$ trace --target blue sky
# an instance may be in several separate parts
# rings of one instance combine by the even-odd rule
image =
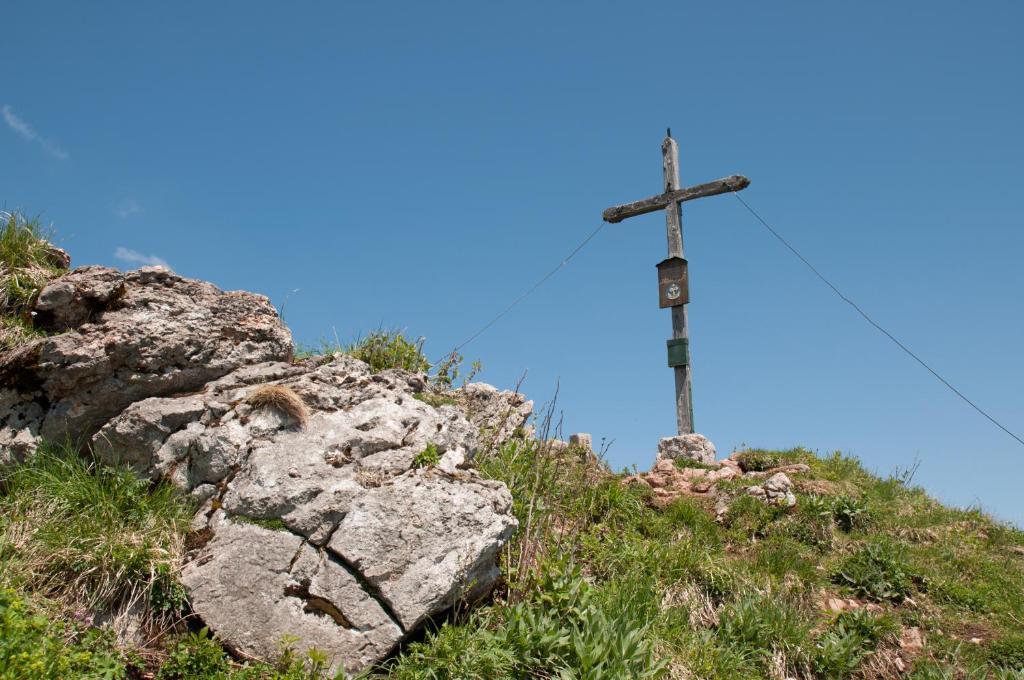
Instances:
[[[1024,102],[1023,4],[950,2],[742,3],[267,3],[20,3],[5,8],[5,56],[0,62],[0,204],[43,216],[78,262],[128,267],[163,260],[184,275],[266,294],[280,306],[298,341],[351,337],[383,325],[423,336],[433,356],[463,340],[548,270],[599,224],[602,209],[660,191],[660,140],[669,125],[680,143],[683,182],[689,185],[740,172],[753,180],[743,197],[874,317],[1013,431],[1024,431],[1024,267],[1021,197]],[[726,453],[741,445],[843,450],[883,474],[921,462],[915,479],[944,501],[981,507],[1023,524],[1024,448],[971,410],[832,295],[728,195],[684,205],[684,230],[691,280],[690,316],[696,425]],[[669,313],[658,308],[654,265],[666,254],[663,220],[657,213],[607,227],[560,273],[465,350],[484,364],[482,379],[507,388],[525,373],[524,390],[541,403],[558,392],[566,429],[614,441],[609,457],[616,466],[650,464],[659,437],[674,434],[672,375],[665,358]]]

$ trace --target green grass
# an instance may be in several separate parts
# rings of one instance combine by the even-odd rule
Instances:
[[[805,449],[799,447],[785,451],[769,451],[761,449],[752,449],[740,452],[737,456],[737,461],[744,472],[756,471],[764,471],[781,466],[799,463],[808,463],[814,459],[814,455]]]
[[[917,585],[923,585],[922,580],[906,560],[902,547],[890,540],[880,540],[869,542],[859,547],[855,552],[844,559],[835,569],[832,574],[833,581],[860,597],[877,602],[887,602],[900,603],[913,593]]]
[[[345,678],[345,674],[340,671],[333,677],[328,671],[328,661],[326,655],[312,648],[303,654],[295,653],[292,644],[295,640],[283,639],[279,656],[273,664],[267,664],[250,662],[239,663],[229,657],[222,646],[204,628],[198,632],[187,634],[179,638],[162,661],[156,675],[156,680],[325,680],[330,677]]]
[[[819,458],[804,449],[757,452],[758,469],[802,461],[812,468],[802,479],[822,481],[824,493],[799,495],[796,509],[772,508],[740,493],[743,483],[733,485],[738,494],[722,524],[716,523],[709,507],[685,498],[655,510],[644,487],[623,486],[619,477],[549,451],[535,442],[514,442],[479,459],[483,474],[509,483],[521,529],[501,558],[505,582],[490,605],[448,622],[408,649],[376,675],[394,678],[474,678],[585,677],[576,660],[551,654],[546,644],[575,625],[552,601],[564,587],[553,585],[550,574],[579,574],[591,601],[621,612],[642,635],[653,677],[739,678],[763,677],[852,678],[874,673],[898,653],[897,640],[904,627],[920,626],[926,641],[924,652],[910,661],[909,677],[1012,677],[1018,654],[1024,653],[1024,559],[1010,549],[1024,544],[1024,533],[975,511],[944,508],[902,477],[881,479],[866,472],[855,459],[838,453]],[[834,615],[821,605],[825,597],[853,598],[879,604],[879,612],[862,608]],[[961,637],[972,630],[986,630],[982,645],[967,644]]]
[[[236,521],[257,526],[274,531],[286,531],[287,527],[284,521],[279,518],[255,518],[243,515],[232,515],[232,519]]]
[[[38,219],[26,219],[21,213],[0,213],[0,351],[9,350],[39,335],[31,323],[30,311],[40,290],[51,280],[62,274],[65,270],[55,261],[52,250]]]
[[[695,460],[688,458],[677,458],[673,460],[675,465],[678,469],[701,469],[708,470],[715,469],[714,466]]]
[[[19,317],[0,316],[0,353],[23,345],[30,341],[40,337],[45,337],[46,333],[33,327],[31,323]]]
[[[300,348],[296,353],[296,359],[316,357],[323,357],[328,361],[333,354],[345,354],[365,362],[374,373],[389,369],[402,369],[414,372],[428,372],[431,368],[431,364],[423,352],[424,338],[408,339],[401,330],[379,329],[348,343],[337,341],[321,341],[319,348]]]
[[[433,364],[423,352],[425,338],[409,339],[402,330],[379,329],[345,344],[336,337],[333,341],[322,340],[317,347],[301,346],[295,352],[295,360],[314,359],[329,361],[334,354],[349,355],[367,363],[373,373],[391,369],[401,369],[417,373],[429,373],[431,391],[418,393],[414,396],[425,403],[435,406],[456,403],[444,394],[454,388],[461,377],[461,386],[471,382],[483,368],[479,361],[471,362],[467,371],[463,374],[464,356],[454,351]]]
[[[51,620],[40,612],[33,611],[28,601],[11,589],[0,588],[0,678],[7,680],[41,680],[55,678],[105,678],[114,680],[127,677],[128,660],[123,651],[118,650],[110,632],[101,629],[70,625]]]
[[[407,370],[413,372],[427,372],[430,368],[430,363],[422,351],[424,339],[409,340],[401,331],[378,330],[359,339],[347,346],[344,353],[348,354],[367,363],[373,372],[396,368]]]
[[[449,395],[432,392],[417,392],[412,395],[416,400],[420,401],[436,408],[441,406],[450,405],[455,405],[458,401]]]
[[[655,613],[647,604],[651,595],[638,588],[596,589],[578,573],[562,571],[554,563],[536,591],[526,599],[489,608],[461,625],[448,625],[430,633],[424,642],[413,645],[387,669],[388,676],[399,679],[450,678],[489,680],[520,678],[577,678],[589,680],[617,680],[623,678],[647,680],[664,677],[667,661],[657,660],[648,631]]]
[[[441,459],[441,455],[435,444],[429,443],[423,451],[415,455],[412,461],[412,468],[422,468],[435,466],[439,464]]]
[[[899,623],[891,616],[874,614],[862,609],[840,613],[831,621],[823,634],[819,636],[811,655],[810,667],[820,676],[826,678],[844,678],[853,676],[868,656],[877,649],[883,641],[896,635],[899,630]]]
[[[191,516],[191,507],[170,487],[140,481],[130,470],[101,467],[69,450],[57,447],[43,447],[23,463],[4,470],[0,483],[0,584],[44,596],[69,610],[107,611],[136,602],[143,602],[155,615],[183,604],[183,597],[174,580],[183,550],[183,536]]]
[[[809,484],[793,509],[772,508],[742,494],[742,483],[726,485],[738,495],[720,523],[708,503],[684,497],[659,510],[645,485],[623,485],[621,476],[532,440],[517,440],[477,458],[481,475],[508,483],[521,531],[499,556],[503,578],[490,601],[473,609],[461,608],[367,676],[399,679],[456,678],[643,678],[869,678],[899,653],[898,638],[910,626],[921,628],[925,650],[907,661],[906,678],[1020,678],[1024,662],[1024,533],[976,511],[943,507],[903,477],[878,478],[841,453],[818,458],[803,450],[763,453],[778,460],[806,462],[812,472],[793,476]],[[172,627],[153,650],[119,649],[108,633],[74,623],[76,612],[115,607],[131,599],[145,604],[153,621],[181,611],[184,596],[174,580],[191,506],[168,487],[140,482],[127,471],[105,469],[58,449],[48,449],[6,473],[0,489],[0,656],[23,677],[33,677],[21,662],[84,677],[101,667],[108,677],[137,677],[144,668],[162,680],[189,678],[310,680],[327,677],[321,654],[296,655],[285,640],[277,664],[251,664],[231,658],[214,638]],[[871,606],[833,614],[821,604],[827,597],[852,598]]]
[[[281,642],[281,653],[274,664],[240,663],[230,658],[221,645],[204,633],[190,634],[178,621],[186,609],[186,594],[176,579],[188,525],[193,513],[192,504],[169,486],[141,481],[129,470],[99,466],[66,448],[47,446],[18,466],[5,469],[0,481],[0,679],[109,678],[141,677],[147,667],[163,680],[206,678],[222,680],[321,680],[328,677],[326,657],[315,650],[298,655],[286,639]],[[139,650],[119,647],[110,628],[86,625],[92,617],[121,610],[134,603],[142,606],[145,622],[157,646]]]

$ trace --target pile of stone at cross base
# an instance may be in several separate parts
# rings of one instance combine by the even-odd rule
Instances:
[[[716,460],[716,449],[713,443],[701,434],[685,434],[660,440],[655,464],[650,471],[626,477],[624,483],[644,484],[652,488],[654,504],[662,508],[682,496],[707,500],[713,503],[717,517],[723,519],[733,494],[719,492],[717,482],[738,478],[765,481],[745,487],[743,492],[767,504],[793,508],[797,501],[793,491],[794,485],[788,475],[810,472],[809,466],[801,463],[783,465],[766,470],[744,470],[741,453],[734,453],[724,460]]]

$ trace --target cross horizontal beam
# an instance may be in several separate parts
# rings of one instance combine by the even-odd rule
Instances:
[[[631,217],[661,210],[672,204],[744,189],[750,184],[750,179],[740,175],[735,175],[703,184],[668,192],[642,200],[609,208],[602,213],[603,220],[610,223],[617,223]]]

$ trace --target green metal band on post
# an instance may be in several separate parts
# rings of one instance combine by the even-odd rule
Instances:
[[[685,366],[689,364],[688,339],[682,338],[680,339],[671,339],[667,341],[668,357],[668,367],[675,367]]]

